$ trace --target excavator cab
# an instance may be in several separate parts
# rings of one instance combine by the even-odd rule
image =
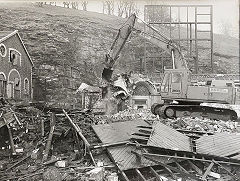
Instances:
[[[169,99],[169,100],[173,98],[178,99],[182,99],[186,98],[187,90],[189,75],[190,75],[188,70],[182,69],[166,69],[165,71],[163,80],[161,86],[161,95],[164,100]]]

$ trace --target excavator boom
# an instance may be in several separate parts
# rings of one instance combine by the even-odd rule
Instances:
[[[102,79],[108,82],[110,82],[112,76],[112,72],[113,72],[112,68],[118,58],[120,53],[124,46],[132,31],[135,24],[136,19],[136,15],[134,14],[132,14],[119,30],[117,35],[112,45],[108,54],[106,54],[105,65],[105,67],[102,73]]]

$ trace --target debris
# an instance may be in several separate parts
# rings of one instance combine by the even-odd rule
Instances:
[[[35,160],[39,157],[38,156],[39,151],[38,153],[39,149],[36,149],[32,151],[31,158]]]
[[[208,175],[218,179],[221,178],[221,175],[217,173],[210,171],[208,174]]]
[[[14,164],[5,170],[7,171],[13,168],[19,164],[24,161],[31,156],[29,155],[27,155],[21,159]]]
[[[6,123],[7,128],[8,129],[9,137],[10,144],[12,152],[12,155],[16,155],[16,152],[14,143],[12,134],[11,129],[9,125],[9,123],[7,123],[8,122],[4,119],[6,118],[3,118],[5,123]]]
[[[55,164],[56,168],[57,167],[63,168],[67,166],[67,162],[63,160],[59,161],[58,160]]]
[[[98,181],[103,181],[104,175],[104,168],[102,167],[99,167],[95,168],[85,174],[89,175],[89,179],[95,180]]]
[[[63,180],[62,177],[61,173],[59,171],[56,167],[49,167],[43,174],[43,180],[46,181],[59,181]]]
[[[47,159],[51,144],[53,136],[53,134],[55,127],[56,121],[56,117],[54,113],[51,114],[50,129],[49,136],[47,142],[45,150],[44,150],[42,162],[43,162]]]
[[[118,178],[117,173],[111,173],[111,175],[107,176],[107,181],[118,181]]]
[[[91,146],[90,145],[86,138],[84,137],[81,130],[78,125],[75,124],[69,116],[65,110],[63,110],[63,112],[73,127],[77,132],[84,142],[87,147]]]

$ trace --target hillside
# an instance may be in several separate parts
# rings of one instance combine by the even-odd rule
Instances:
[[[40,78],[41,82],[47,86],[46,92],[47,96],[46,99],[52,101],[56,100],[69,104],[74,100],[73,95],[77,87],[83,82],[97,86],[102,71],[105,54],[109,49],[119,28],[127,20],[114,16],[110,16],[102,14],[46,5],[42,7],[38,7],[33,3],[9,3],[7,4],[1,3],[0,10],[0,31],[13,30],[17,29],[22,37],[25,44],[33,60],[37,74]],[[214,35],[214,55],[216,70],[219,70],[219,73],[234,73],[238,72],[238,40],[224,37],[219,35]],[[140,59],[143,54],[143,39],[136,38],[132,41],[127,43],[116,66],[119,69],[115,72],[122,72],[129,71],[132,67],[128,67],[129,61],[135,61],[135,59]]]

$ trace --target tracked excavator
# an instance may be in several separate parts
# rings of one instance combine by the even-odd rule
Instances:
[[[184,57],[178,44],[166,36],[162,34],[156,29],[148,25],[149,27],[160,35],[162,39],[162,42],[167,42],[167,48],[170,53],[172,61],[172,69],[164,69],[164,77],[161,86],[160,94],[162,99],[165,103],[156,103],[152,105],[151,110],[153,114],[166,118],[189,117],[196,117],[207,118],[217,120],[239,120],[240,113],[239,108],[240,107],[235,105],[239,103],[239,89],[235,88],[234,81],[224,80],[208,80],[205,85],[198,84],[191,82],[191,72],[188,68],[186,60]]]
[[[208,80],[205,85],[197,85],[192,83],[191,78],[191,72],[188,68],[186,60],[184,57],[178,44],[152,26],[140,19],[138,19],[160,36],[152,37],[159,46],[170,53],[172,61],[172,69],[165,69],[160,91],[161,97],[164,103],[155,103],[151,108],[152,113],[166,118],[187,117],[205,117],[218,120],[235,120],[239,119],[239,110],[236,110],[234,106],[237,102],[238,91],[233,81],[219,80]],[[112,45],[108,54],[106,54],[105,65],[102,73],[103,87],[103,98],[107,96],[111,91],[112,78],[113,66],[118,58],[121,51],[133,30],[137,30],[134,27],[137,18],[135,14],[132,14],[120,29]]]

